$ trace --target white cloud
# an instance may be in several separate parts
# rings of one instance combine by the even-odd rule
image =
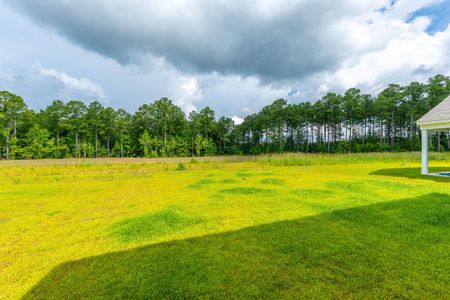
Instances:
[[[97,84],[86,78],[77,78],[63,72],[61,72],[51,68],[46,68],[42,66],[38,61],[33,67],[38,71],[40,75],[45,76],[51,77],[59,81],[63,84],[65,88],[71,90],[80,91],[92,96],[95,96],[98,100],[105,101],[107,100],[106,94],[101,86]]]
[[[201,90],[199,89],[197,79],[193,77],[186,77],[182,76],[178,78],[178,82],[174,84],[177,90],[174,95],[175,99],[175,104],[181,107],[183,111],[187,114],[193,111],[197,110],[195,103],[201,101],[203,97]]]
[[[237,116],[234,116],[230,118],[234,121],[235,125],[239,125],[243,123],[244,121],[244,119]]]
[[[429,77],[439,73],[450,74],[450,29],[432,34],[425,32],[431,21],[429,17],[416,17],[410,24],[404,19],[417,9],[431,3],[442,2],[440,1],[398,1],[386,14],[378,13],[359,17],[346,21],[355,26],[349,28],[349,41],[357,45],[355,49],[359,48],[358,53],[344,60],[339,68],[335,71],[322,74],[321,82],[318,89],[319,95],[329,91],[340,91],[353,87],[358,87],[367,92],[374,93],[378,92],[389,83],[397,83],[406,84],[412,81],[426,81]],[[401,12],[394,12],[398,8],[402,7]]]
[[[216,73],[206,74],[197,77],[199,86],[202,90],[203,100],[197,104],[204,106],[208,105],[216,111],[217,115],[236,116],[240,116],[257,111],[264,106],[277,99],[286,97],[292,87],[289,83],[279,82],[275,83],[263,82],[257,77],[244,77],[237,75],[228,75],[226,76]]]

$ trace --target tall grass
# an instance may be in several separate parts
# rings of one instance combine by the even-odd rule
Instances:
[[[260,164],[278,166],[301,166],[324,165],[331,165],[352,164],[365,163],[388,162],[399,162],[407,164],[412,163],[419,163],[421,159],[421,153],[417,152],[403,153],[363,153],[341,154],[308,154],[298,153],[276,154],[260,156],[255,158],[255,161]],[[430,160],[433,160],[445,162],[450,162],[450,152],[448,153],[430,153]]]

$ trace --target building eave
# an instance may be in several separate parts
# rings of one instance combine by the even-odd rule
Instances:
[[[421,123],[417,122],[417,123],[421,129],[426,130],[450,130],[450,120],[442,122],[425,123]]]

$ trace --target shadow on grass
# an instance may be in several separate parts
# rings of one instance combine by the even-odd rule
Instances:
[[[450,196],[443,194],[429,194],[421,197],[342,210],[312,217],[257,226],[231,232],[153,245],[122,252],[117,252],[65,263],[57,267],[26,294],[24,299],[137,298],[141,299],[218,298],[447,298],[449,291],[449,264],[450,230],[449,226],[450,206]]]
[[[396,177],[401,177],[411,179],[416,179],[429,180],[437,182],[450,182],[450,177],[443,177],[427,175],[421,175],[421,168],[393,168],[391,169],[380,169],[369,174],[372,175],[376,175]],[[448,172],[450,171],[450,167],[437,167],[429,169],[430,173]]]

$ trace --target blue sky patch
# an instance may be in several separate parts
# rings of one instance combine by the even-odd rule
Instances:
[[[408,18],[409,23],[417,17],[422,16],[427,16],[431,18],[431,23],[427,30],[428,33],[433,34],[440,31],[444,31],[448,26],[450,22],[450,0],[446,0],[441,3],[424,8],[417,11]]]

